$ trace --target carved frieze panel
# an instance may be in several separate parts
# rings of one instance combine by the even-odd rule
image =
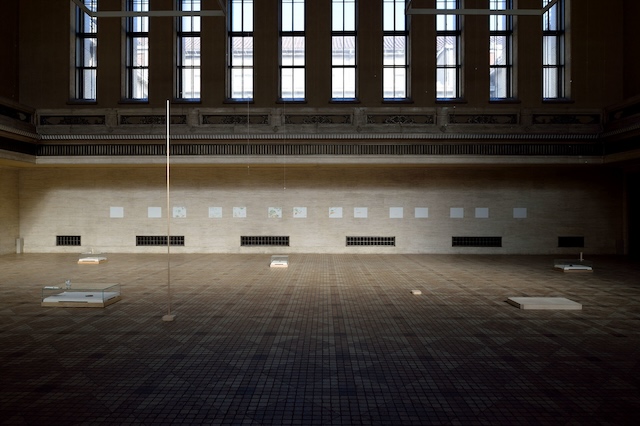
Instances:
[[[245,125],[249,124],[264,125],[269,125],[269,115],[267,114],[252,115],[242,114],[224,114],[212,115],[202,115],[202,123],[206,125]]]
[[[0,105],[0,115],[8,117],[12,119],[27,123],[31,123],[32,114],[26,112],[6,105]]]
[[[428,114],[404,114],[400,115],[388,114],[367,114],[367,124],[409,125],[435,124],[435,119],[434,115]]]
[[[120,125],[146,125],[153,124],[162,125],[166,124],[166,115],[120,115]],[[171,120],[170,124],[174,124],[178,125],[183,124],[187,124],[187,120],[186,115],[171,115],[170,120]]]
[[[609,120],[614,121],[619,120],[637,115],[640,115],[640,103],[634,103],[636,104],[629,105],[619,109],[614,110],[609,113]]]
[[[600,114],[533,114],[533,124],[568,124],[587,125],[600,124]]]
[[[85,116],[75,115],[41,115],[40,118],[40,125],[105,125],[106,119],[104,115],[89,115]]]
[[[294,124],[292,125],[301,124],[351,124],[352,120],[351,115],[347,114],[333,115],[299,115],[289,114],[284,116],[284,120],[285,124]]]
[[[518,118],[517,114],[449,114],[449,123],[452,124],[518,124]]]

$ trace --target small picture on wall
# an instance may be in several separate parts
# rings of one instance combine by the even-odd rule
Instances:
[[[110,207],[110,218],[123,218],[124,216],[124,208],[122,207]]]
[[[174,206],[173,209],[173,218],[186,218],[187,216],[187,211],[186,207],[180,206]]]
[[[282,218],[282,208],[280,207],[269,207],[268,210],[268,217],[271,218]]]
[[[148,218],[161,218],[162,216],[162,208],[160,207],[148,207]]]
[[[342,218],[343,213],[342,212],[342,207],[330,207],[329,210],[329,217],[332,218]]]

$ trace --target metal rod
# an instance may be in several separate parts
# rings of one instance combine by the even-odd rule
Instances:
[[[170,252],[171,243],[170,242],[170,226],[171,222],[170,207],[170,103],[167,98],[166,105],[166,205],[167,227],[167,291],[168,295],[167,304],[167,318],[171,318],[171,275]]]

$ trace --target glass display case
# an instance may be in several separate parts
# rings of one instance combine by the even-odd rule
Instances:
[[[75,283],[67,282],[57,285],[42,287],[42,295],[41,306],[52,307],[104,307],[121,300],[121,287],[119,283]]]

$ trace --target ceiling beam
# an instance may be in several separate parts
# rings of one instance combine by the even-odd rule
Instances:
[[[70,0],[75,4],[85,13],[90,16],[96,18],[133,17],[171,17],[194,16],[225,16],[226,12],[222,0],[218,0],[222,10],[183,11],[169,10],[145,11],[92,11],[86,6],[82,0]]]
[[[482,16],[495,15],[506,15],[529,16],[540,16],[549,11],[550,8],[557,4],[558,0],[551,0],[543,9],[502,9],[498,10],[492,9],[466,9],[462,8],[456,9],[438,9],[414,8],[411,6],[412,0],[406,0],[405,9],[405,13],[408,15],[478,15]]]

